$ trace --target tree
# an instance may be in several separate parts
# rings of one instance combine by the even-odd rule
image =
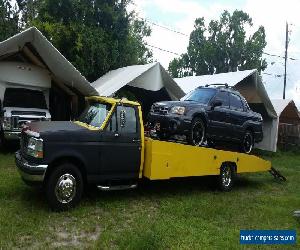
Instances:
[[[152,55],[151,51],[146,47],[144,39],[151,34],[151,29],[147,26],[145,22],[138,19],[134,12],[128,12],[127,7],[131,0],[93,0],[89,1],[83,0],[16,0],[17,7],[11,7],[11,0],[0,0],[0,41],[9,37],[30,26],[36,26],[67,59],[89,80],[93,81],[110,70],[134,64],[144,64],[151,61]]]
[[[260,71],[264,70],[267,66],[266,60],[261,57],[266,44],[264,27],[260,26],[253,34],[247,37],[246,31],[252,26],[252,20],[246,12],[236,10],[231,15],[228,11],[224,11],[221,15],[220,20],[211,20],[206,28],[204,18],[199,18],[195,20],[194,30],[190,34],[189,44],[186,53],[175,59],[170,62],[168,70],[173,77],[182,77],[190,75],[199,75],[220,73],[257,68]]]
[[[79,71],[91,81],[93,81],[110,70],[134,64],[147,63],[151,58],[152,54],[145,45],[144,38],[150,35],[151,31],[145,23],[136,19],[134,13],[128,13],[126,8],[130,1],[122,0],[95,0],[91,1],[81,0],[52,0],[34,1],[26,1],[27,2],[35,3],[35,9],[31,8],[23,8],[28,26],[36,26],[53,44]]]
[[[19,31],[18,24],[19,17],[18,16],[18,12],[16,6],[12,6],[11,2],[8,0],[0,0],[0,41],[2,41],[17,33]]]

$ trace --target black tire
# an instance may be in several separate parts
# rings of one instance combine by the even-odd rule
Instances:
[[[206,128],[204,123],[202,119],[200,118],[194,118],[192,121],[190,130],[187,138],[190,145],[196,146],[200,146],[205,142],[206,138]],[[196,133],[197,129],[199,131]]]
[[[82,194],[84,185],[82,175],[77,167],[70,163],[65,163],[60,165],[53,170],[49,175],[46,182],[45,189],[48,202],[51,209],[55,211],[64,211],[76,206],[81,199]]]
[[[254,144],[254,139],[253,134],[250,130],[246,130],[246,131],[243,137],[241,144],[241,152],[248,154],[250,154],[253,148]]]
[[[235,175],[233,167],[228,164],[222,164],[221,168],[220,169],[220,174],[218,177],[218,184],[221,191],[225,191],[226,192],[231,190],[233,186],[234,182],[234,179]]]

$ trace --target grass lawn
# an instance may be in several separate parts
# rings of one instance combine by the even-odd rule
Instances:
[[[209,178],[197,178],[147,183],[142,183],[138,189],[130,191],[107,192],[93,191],[84,197],[80,205],[71,211],[62,213],[54,213],[49,210],[43,193],[36,189],[28,187],[22,182],[16,170],[12,153],[0,153],[0,249],[15,248],[67,248],[126,249],[209,249],[213,248],[224,249],[239,249],[239,229],[297,229],[298,245],[284,248],[300,248],[300,221],[292,216],[294,210],[300,210],[300,154],[280,152],[274,155],[265,155],[289,180],[285,183],[277,183],[269,173],[247,174],[240,177],[235,187],[231,192],[225,193],[217,191],[208,184]],[[266,248],[266,246],[247,246],[244,248]],[[268,246],[272,248],[283,249],[282,246]]]

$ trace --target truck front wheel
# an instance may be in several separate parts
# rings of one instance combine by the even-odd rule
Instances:
[[[72,164],[68,163],[63,163],[65,164],[60,165],[53,170],[48,177],[45,187],[46,189],[46,195],[50,206],[52,210],[57,211],[63,211],[73,207],[77,205],[81,198],[83,190],[83,180],[82,175],[78,168]]]

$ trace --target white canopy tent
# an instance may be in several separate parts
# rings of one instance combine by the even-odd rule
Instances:
[[[72,64],[49,42],[36,27],[32,27],[0,43],[0,61],[19,52],[23,53],[34,61],[37,66],[47,67],[52,74],[58,79],[62,82],[67,85],[75,88],[79,90],[82,94],[87,96],[89,95],[98,94],[95,90],[90,84]]]
[[[289,99],[272,99],[271,101],[278,116],[279,122],[291,124],[300,124],[300,116],[299,111],[294,101]]]
[[[104,96],[112,96],[119,90],[126,85],[151,91],[158,91],[165,88],[169,95],[172,100],[177,100],[183,96],[184,96],[184,93],[161,65],[160,63],[152,63],[144,65],[135,65],[121,68],[109,72],[91,84],[97,91],[99,95]]]
[[[200,86],[203,86],[207,84],[214,84],[218,83],[223,84],[227,84],[231,86],[235,86],[236,84],[240,82],[247,77],[255,73],[256,72],[255,68],[254,70],[249,70],[234,72],[222,73],[211,75],[192,76],[180,78],[176,78],[174,79],[183,90],[186,94],[187,93],[191,91]]]
[[[250,70],[217,74],[213,75],[192,76],[188,77],[180,78],[176,78],[175,80],[181,89],[186,93],[191,91],[200,86],[204,86],[207,84],[227,84],[240,92],[245,98],[253,110],[257,112],[261,113],[264,119],[264,138],[262,142],[256,145],[256,147],[262,149],[272,151],[276,151],[277,147],[278,123],[277,114],[267,93],[259,75],[257,70],[253,69],[255,70]]]
[[[100,96],[113,96],[121,89],[125,89],[135,94],[136,99],[142,104],[144,113],[147,114],[150,109],[150,106],[155,102],[165,100],[177,100],[184,96],[184,93],[173,79],[159,63],[152,63],[144,65],[135,65],[117,69],[109,72],[91,84],[97,91]]]
[[[40,79],[38,72],[45,72],[49,77],[48,89],[45,94],[53,120],[66,120],[76,118],[84,106],[84,96],[97,95],[96,91],[85,78],[42,34],[38,29],[32,27],[0,43],[0,58],[2,70],[5,70],[5,66],[10,65],[11,71],[15,68],[22,68],[30,70],[31,78],[24,78],[25,70],[17,72],[19,80],[23,77],[23,85],[28,88],[38,81],[41,82],[37,85],[45,85],[45,80]],[[16,79],[16,74],[12,78]]]
[[[278,136],[277,141],[278,139],[278,144],[286,148],[290,145],[295,145],[299,144],[300,140],[300,116],[299,111],[293,100],[272,99],[272,102],[275,109],[278,115]]]

